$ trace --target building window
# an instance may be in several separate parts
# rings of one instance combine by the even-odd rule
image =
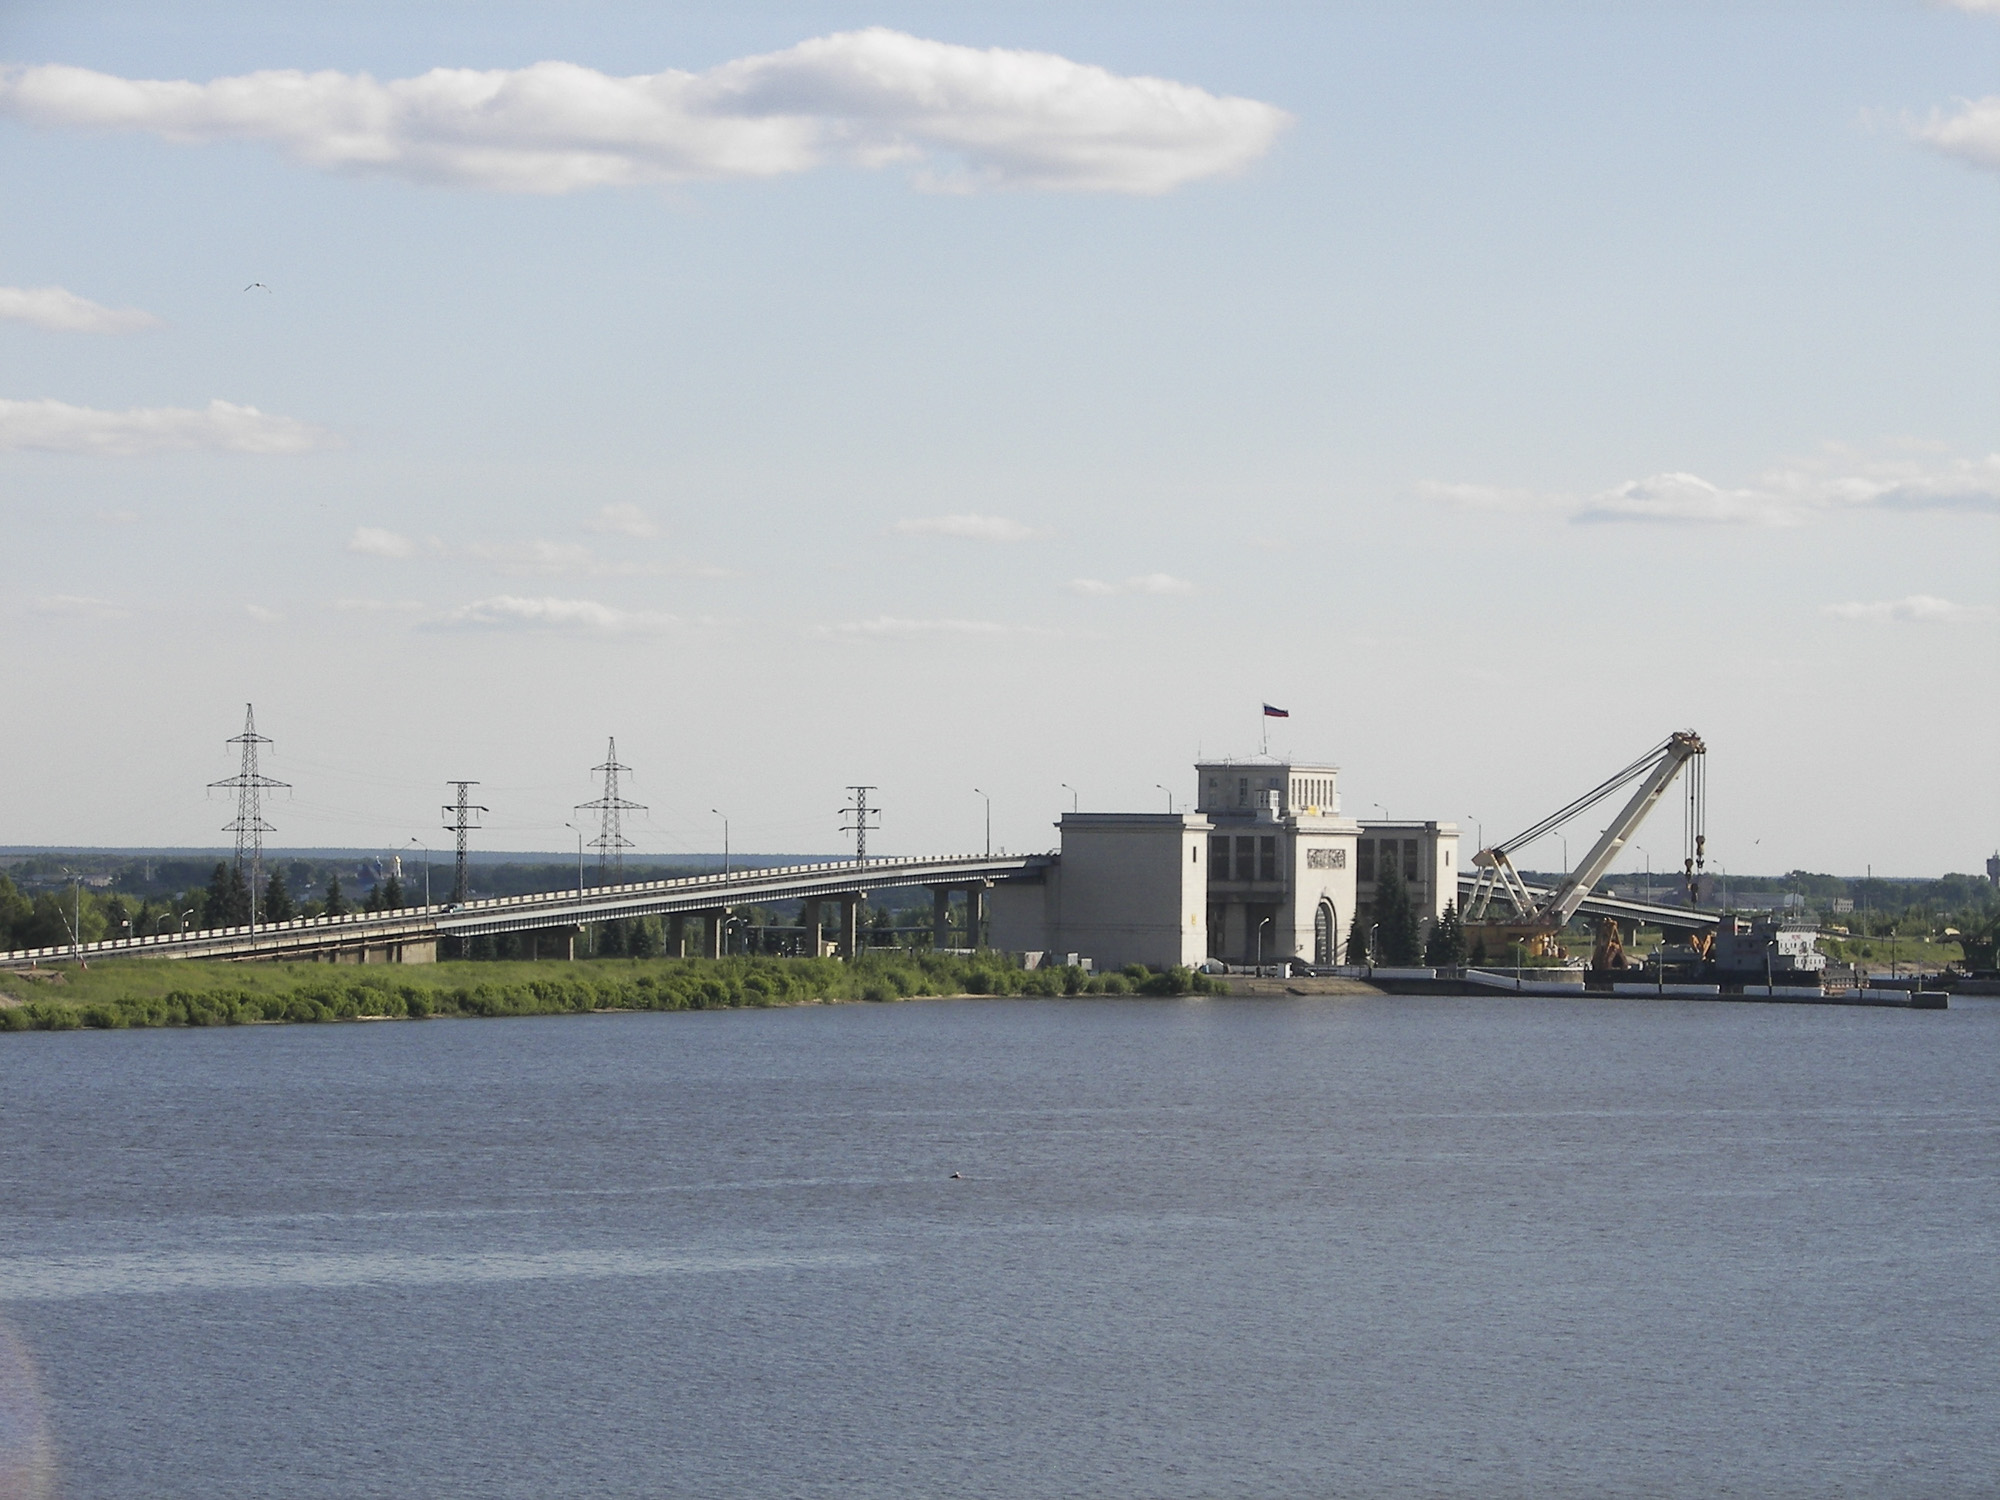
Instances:
[[[1378,879],[1385,880],[1399,869],[1398,858],[1398,840],[1385,838],[1379,841],[1378,860]]]
[[[1210,880],[1231,880],[1230,839],[1226,836],[1211,837],[1211,859]]]
[[[1258,879],[1265,881],[1274,882],[1278,880],[1277,840],[1275,836],[1259,837],[1259,866]]]
[[[1417,841],[1413,839],[1403,840],[1403,868],[1406,880],[1414,881],[1419,878],[1419,866],[1417,852]]]
[[[1249,779],[1241,776],[1238,780],[1237,797],[1237,805],[1239,808],[1248,806]]]
[[[1362,882],[1373,882],[1376,878],[1375,858],[1376,852],[1376,840],[1368,838],[1358,840],[1357,851],[1357,879]]]
[[[1236,841],[1235,854],[1236,878],[1241,881],[1250,881],[1255,879],[1255,849],[1256,839],[1252,836],[1237,836]]]

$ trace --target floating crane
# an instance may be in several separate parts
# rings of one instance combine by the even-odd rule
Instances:
[[[1693,730],[1672,733],[1664,742],[1571,803],[1520,834],[1475,854],[1475,887],[1463,906],[1467,940],[1486,939],[1488,947],[1522,943],[1536,956],[1562,956],[1554,941],[1684,766],[1690,765],[1685,823],[1685,876],[1690,907],[1696,904],[1699,876],[1705,865],[1705,780],[1702,770],[1705,745]],[[1526,887],[1510,856],[1636,781],[1631,797],[1581,862],[1556,889],[1538,898]],[[1497,901],[1502,909],[1489,916]]]

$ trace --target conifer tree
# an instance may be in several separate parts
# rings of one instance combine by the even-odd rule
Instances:
[[[407,905],[399,875],[391,873],[383,887],[383,908],[387,910],[400,909]]]
[[[1368,928],[1364,922],[1362,910],[1358,906],[1351,921],[1345,948],[1345,962],[1350,965],[1366,965],[1369,961]]]
[[[1374,902],[1378,941],[1385,963],[1390,966],[1414,965],[1422,951],[1420,920],[1412,904],[1399,870],[1392,864],[1383,871],[1377,882]]]
[[[281,871],[274,869],[267,882],[263,906],[263,916],[265,920],[276,922],[289,921],[297,915],[294,903]]]
[[[251,905],[250,892],[240,864],[231,866],[229,872],[227,913],[227,925],[247,925],[251,919]]]
[[[1425,945],[1424,962],[1429,967],[1451,967],[1462,965],[1466,960],[1465,936],[1455,900],[1450,901],[1431,931]]]
[[[228,925],[226,918],[229,904],[229,867],[225,861],[217,861],[201,903],[200,921],[203,927],[212,928]]]
[[[344,916],[352,910],[351,905],[343,894],[338,874],[330,875],[326,889],[324,907],[324,915],[331,917]]]

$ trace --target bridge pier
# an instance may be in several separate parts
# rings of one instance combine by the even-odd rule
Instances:
[[[932,941],[934,951],[941,952],[950,947],[950,917],[951,891],[948,886],[933,887],[933,918]]]
[[[700,913],[703,926],[702,940],[703,946],[703,956],[712,960],[720,959],[723,955],[726,912],[720,910]]]
[[[686,956],[685,914],[672,914],[667,919],[666,950],[669,957],[682,958]]]
[[[837,898],[841,908],[841,955],[850,961],[855,958],[859,950],[858,913],[861,898],[858,894],[847,894]]]
[[[515,940],[521,951],[520,956],[526,960],[553,959],[575,960],[575,944],[579,929],[573,926],[541,929],[528,929],[515,934]]]
[[[824,938],[821,901],[813,899],[803,903],[802,918],[807,956],[817,958],[823,956]]]
[[[976,950],[981,947],[982,910],[984,894],[984,885],[964,887],[966,947]]]

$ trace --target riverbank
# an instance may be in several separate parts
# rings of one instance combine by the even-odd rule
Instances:
[[[944,956],[899,953],[866,955],[852,964],[830,959],[760,958],[513,962],[451,962],[420,966],[344,967],[302,963],[247,964],[193,961],[132,960],[0,975],[0,1031],[515,1016],[638,1010],[673,1011],[758,1007],[831,1001],[880,1002],[945,995],[1177,994],[1222,992],[1223,984],[1183,969],[1088,975],[1077,969],[1022,970],[995,956]]]

